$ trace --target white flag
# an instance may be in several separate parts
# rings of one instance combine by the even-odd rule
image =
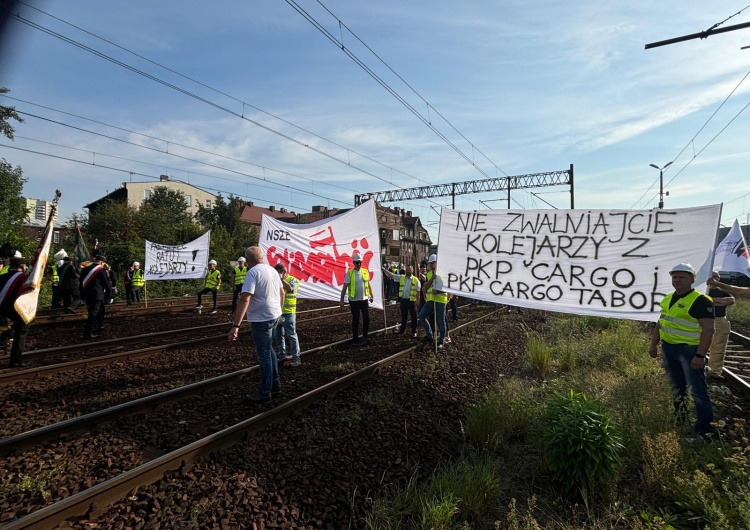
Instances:
[[[714,269],[724,272],[739,272],[750,277],[750,253],[737,219],[728,234],[718,245],[715,251],[714,264]]]
[[[204,278],[206,274],[210,242],[210,230],[198,238],[188,243],[177,245],[164,245],[148,241],[145,242],[145,260],[144,264],[145,280],[194,279]]]

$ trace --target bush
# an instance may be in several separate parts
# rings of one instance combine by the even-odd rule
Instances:
[[[545,376],[550,372],[551,368],[552,349],[547,342],[536,333],[531,332],[527,334],[527,350],[526,357],[532,369],[541,376]]]
[[[600,405],[581,393],[575,393],[571,390],[565,395],[557,395],[549,404],[546,415],[546,425],[542,438],[544,454],[555,479],[570,493],[577,487],[585,500],[589,494],[607,490],[608,481],[616,472],[620,463],[619,453],[623,449],[622,436],[617,428]]]

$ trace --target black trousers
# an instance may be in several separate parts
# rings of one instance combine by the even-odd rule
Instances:
[[[95,300],[91,299],[86,301],[88,310],[88,318],[85,325],[84,334],[86,336],[90,335],[94,329],[99,329],[103,327],[104,324],[105,308],[103,300]]]
[[[198,306],[202,305],[201,301],[204,294],[211,293],[213,302],[212,310],[215,310],[217,306],[217,290],[206,287],[197,292],[197,304]]]
[[[141,300],[141,288],[139,285],[138,287],[134,286],[132,288],[131,286],[132,292],[132,297],[133,302],[140,302]]]
[[[61,290],[58,283],[58,285],[52,284],[52,298],[51,305],[52,309],[62,307]]]
[[[242,290],[243,284],[238,284],[234,286],[234,287],[232,303],[232,313],[234,314],[236,310],[237,304],[237,302]]]
[[[133,292],[132,283],[126,283],[124,284],[125,288],[126,300],[127,304],[131,304],[134,300],[134,297]]]
[[[11,365],[20,363],[22,356],[28,331],[28,326],[14,309],[2,314],[13,323],[12,329],[3,333],[3,337],[4,341],[12,332],[13,336],[13,343],[10,354],[10,363]]]
[[[358,340],[358,336],[360,317],[360,312],[362,315],[362,337],[367,340],[369,328],[369,300],[359,301],[350,301],[349,302],[352,315],[352,335],[354,340]]]
[[[416,302],[408,299],[401,298],[400,304],[401,316],[401,323],[400,332],[404,332],[407,324],[407,319],[410,315],[412,326],[412,333],[416,333],[418,324],[416,309]]]
[[[80,304],[80,295],[78,291],[71,289],[61,289],[61,293],[63,301],[63,306],[67,309],[75,310]]]

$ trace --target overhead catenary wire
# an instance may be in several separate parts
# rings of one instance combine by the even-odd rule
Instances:
[[[12,14],[12,19],[56,38],[124,68],[128,70],[222,111],[245,120],[254,125],[323,156],[390,185],[401,186],[383,178],[338,156],[325,151],[250,118],[244,115],[244,107],[248,106],[314,136],[365,159],[422,183],[427,182],[413,176],[328,139],[251,105],[232,96],[227,96],[236,101],[243,103],[243,110],[241,114],[226,107],[123,62],[73,39],[25,18],[17,14]],[[166,67],[99,36],[23,2],[19,2],[41,13],[104,41],[160,67],[217,92],[224,95],[225,93]]]

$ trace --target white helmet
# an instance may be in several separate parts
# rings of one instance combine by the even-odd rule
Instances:
[[[208,262],[209,265],[217,265],[217,262],[213,259]]]
[[[670,275],[675,272],[686,272],[691,274],[695,278],[697,275],[695,270],[691,264],[687,263],[681,263],[674,266],[670,271]]]
[[[362,256],[358,253],[356,253],[352,255],[352,262],[362,262]]]
[[[67,252],[63,249],[54,254],[54,258],[57,260],[61,260],[66,257],[68,256]]]
[[[139,268],[140,264],[140,263],[136,261],[134,261],[132,265],[134,266],[138,266]]]
[[[239,259],[238,257],[238,262],[245,262],[246,260],[246,258],[244,257],[240,257]]]
[[[431,254],[428,259],[428,263],[433,263],[437,261],[437,257],[435,254]]]

